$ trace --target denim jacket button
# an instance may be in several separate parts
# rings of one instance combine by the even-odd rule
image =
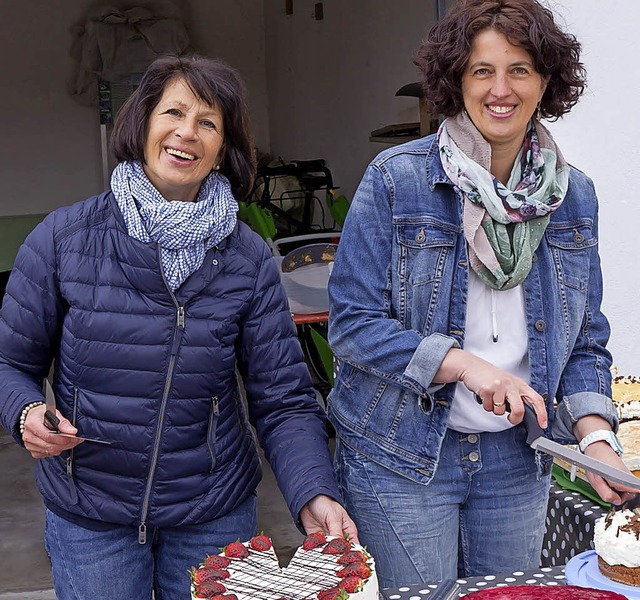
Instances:
[[[424,229],[421,229],[419,233],[416,235],[415,240],[417,243],[421,244],[425,242],[426,240],[426,236],[424,232]]]
[[[535,322],[535,327],[537,331],[542,332],[544,331],[546,326],[544,321],[543,320],[539,320]]]
[[[479,459],[479,455],[477,452],[473,451],[474,452],[470,452],[468,456],[469,461],[473,462],[477,462]]]
[[[584,235],[579,232],[580,231],[575,230],[573,238],[575,243],[577,244],[581,244],[585,241]]]
[[[477,443],[478,439],[478,436],[475,434],[470,434],[469,436],[468,434],[467,441],[470,443]]]

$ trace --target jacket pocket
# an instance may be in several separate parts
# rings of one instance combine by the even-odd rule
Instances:
[[[76,505],[78,502],[78,495],[75,480],[73,475],[74,463],[74,447],[67,452],[65,469],[66,469],[67,482],[69,491],[69,497],[70,505]],[[71,418],[71,423],[76,427],[76,420],[78,400],[78,389],[74,386],[73,401],[73,408]]]
[[[396,235],[400,250],[400,260],[398,264],[398,274],[412,286],[422,285],[440,277],[444,263],[443,258],[455,245],[457,232],[443,224],[431,221],[424,221],[410,222],[396,221]]]
[[[217,428],[219,417],[219,403],[217,395],[211,398],[211,409],[209,419],[207,437],[207,444],[211,460],[210,473],[213,473],[215,469],[217,461],[217,456],[215,448],[217,437]]]
[[[397,286],[393,286],[397,296],[394,300],[399,312],[399,317],[404,326],[428,334],[431,330],[436,311],[436,306],[440,301],[440,293],[442,289],[451,290],[450,279],[453,275],[454,270],[452,262],[454,258],[456,245],[461,231],[458,227],[431,219],[422,218],[418,219],[394,219],[397,250],[394,267],[397,279]],[[448,297],[441,300],[448,302]]]
[[[554,265],[558,279],[560,283],[585,294],[588,284],[590,261],[591,256],[589,249],[597,245],[598,241],[592,230],[592,222],[589,218],[574,222],[556,223],[550,223],[545,233],[552,256]]]

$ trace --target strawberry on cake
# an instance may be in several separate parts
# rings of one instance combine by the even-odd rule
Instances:
[[[205,598],[214,600],[378,600],[378,586],[374,560],[363,548],[343,538],[326,536],[320,532],[308,535],[285,569],[280,569],[271,541],[267,536],[259,535],[244,543],[238,541],[226,546],[220,554],[207,556],[201,566],[191,570],[191,599]]]

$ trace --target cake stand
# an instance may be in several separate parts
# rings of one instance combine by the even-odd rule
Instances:
[[[579,554],[570,559],[565,568],[565,575],[568,584],[611,591],[624,595],[630,600],[640,600],[640,587],[631,586],[616,582],[604,576],[599,570],[597,556],[594,550],[590,550]]]

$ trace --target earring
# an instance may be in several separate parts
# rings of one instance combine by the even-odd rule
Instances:
[[[533,118],[536,120],[540,120],[541,116],[541,100],[539,100],[539,101],[534,112]]]

